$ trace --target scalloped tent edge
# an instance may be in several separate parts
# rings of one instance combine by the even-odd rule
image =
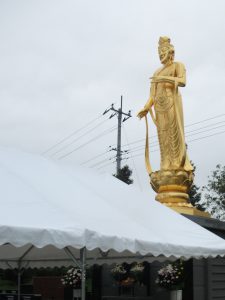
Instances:
[[[221,256],[225,256],[225,241],[200,226],[153,200],[149,199],[149,195],[138,191],[132,186],[127,185],[112,176],[100,176],[88,169],[49,160],[44,157],[9,149],[0,148],[0,180],[1,184],[0,197],[1,204],[0,217],[0,268],[17,267],[19,271],[24,266],[36,267],[49,266],[71,265],[71,261],[79,265],[85,270],[85,264],[98,264],[118,262],[149,261],[170,259],[183,258],[183,259]],[[84,300],[85,296],[83,288],[82,299]]]

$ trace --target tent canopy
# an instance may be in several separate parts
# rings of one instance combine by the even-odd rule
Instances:
[[[74,257],[79,257],[79,249],[86,247],[87,251],[87,261],[94,263],[101,263],[119,261],[125,261],[129,262],[137,260],[150,261],[157,259],[168,258],[212,257],[225,255],[225,241],[196,224],[157,202],[151,200],[147,194],[139,192],[132,186],[127,185],[112,176],[100,176],[90,170],[49,160],[41,156],[0,148],[0,180],[1,184],[0,195],[1,206],[0,215],[0,268],[7,267],[8,262],[12,265],[32,246],[29,252],[23,257],[23,261],[29,261],[29,265],[35,267],[41,266],[66,265],[71,264],[67,252],[60,250],[67,247]]]

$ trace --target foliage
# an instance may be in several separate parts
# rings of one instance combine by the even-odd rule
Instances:
[[[202,211],[204,211],[205,210],[201,203],[201,199],[202,193],[200,192],[201,190],[201,188],[194,184],[192,184],[192,185],[189,192],[190,202],[193,206]]]
[[[137,282],[142,282],[144,269],[145,268],[143,264],[144,263],[134,263],[130,265],[125,263],[121,264],[117,264],[111,269],[111,273],[113,277],[118,283],[127,282],[127,283],[132,282],[132,283]]]
[[[0,284],[1,290],[14,290],[16,291],[18,287],[17,284],[17,282],[15,281],[0,279]]]
[[[215,170],[214,170],[209,178],[208,183],[207,185],[203,187],[203,191],[205,192],[204,196],[204,200],[202,201],[202,205],[212,216],[221,220],[225,221],[225,166],[217,165]]]
[[[192,185],[189,192],[190,202],[190,203],[198,209],[200,210],[204,210],[204,209],[200,203],[201,200],[201,196],[200,187],[199,188],[196,184],[192,184]],[[195,164],[191,161],[191,163],[193,167],[193,172],[195,175],[196,168]]]
[[[135,279],[136,281],[141,282],[143,279],[144,265],[141,263],[137,263],[133,265],[130,269],[130,273],[131,277]]]
[[[125,264],[117,264],[111,269],[111,273],[114,279],[118,282],[127,278],[127,270],[124,265]]]
[[[183,262],[180,260],[177,261],[169,264],[165,266],[158,271],[158,274],[155,282],[161,287],[165,288],[169,290],[173,290],[182,289],[184,281],[184,269]]]
[[[133,180],[130,178],[132,174],[132,170],[130,169],[128,165],[125,165],[124,167],[119,170],[119,174],[117,175],[118,174],[114,174],[112,175],[124,182],[128,184],[128,185],[133,183]]]
[[[75,268],[70,268],[67,272],[63,277],[61,280],[62,284],[67,287],[78,288],[76,289],[81,288],[81,281],[82,273],[81,269]]]
[[[5,270],[1,270],[1,276],[0,274],[1,280],[9,281],[8,282],[9,286],[11,281],[11,285],[12,285],[16,283],[17,283],[17,274],[16,270],[12,269],[7,269]]]

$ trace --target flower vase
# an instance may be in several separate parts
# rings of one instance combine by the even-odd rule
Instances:
[[[81,299],[81,289],[73,289],[73,300],[76,300]]]
[[[173,290],[171,291],[170,292],[170,300],[182,300],[182,290]]]

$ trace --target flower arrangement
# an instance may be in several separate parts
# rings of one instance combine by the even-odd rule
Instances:
[[[127,278],[127,271],[124,266],[123,264],[116,264],[115,267],[114,266],[111,270],[111,273],[114,279],[118,282],[119,282]]]
[[[130,285],[135,283],[136,282],[141,282],[142,280],[144,268],[144,265],[141,263],[135,263],[131,265],[125,263],[123,264],[117,264],[111,269],[111,273],[114,279],[121,285]]]
[[[140,282],[141,280],[142,282],[143,276],[143,272],[145,267],[144,267],[143,263],[136,263],[132,265],[130,269],[130,273],[131,277],[135,279],[135,280]]]
[[[184,280],[184,268],[183,263],[180,259],[179,261],[169,264],[159,270],[157,278],[155,282],[161,287],[171,290],[175,290],[182,289]]]
[[[75,268],[70,268],[67,272],[63,277],[61,280],[62,284],[66,287],[71,287],[75,289],[80,289],[81,287],[81,281],[82,273],[81,269]]]

